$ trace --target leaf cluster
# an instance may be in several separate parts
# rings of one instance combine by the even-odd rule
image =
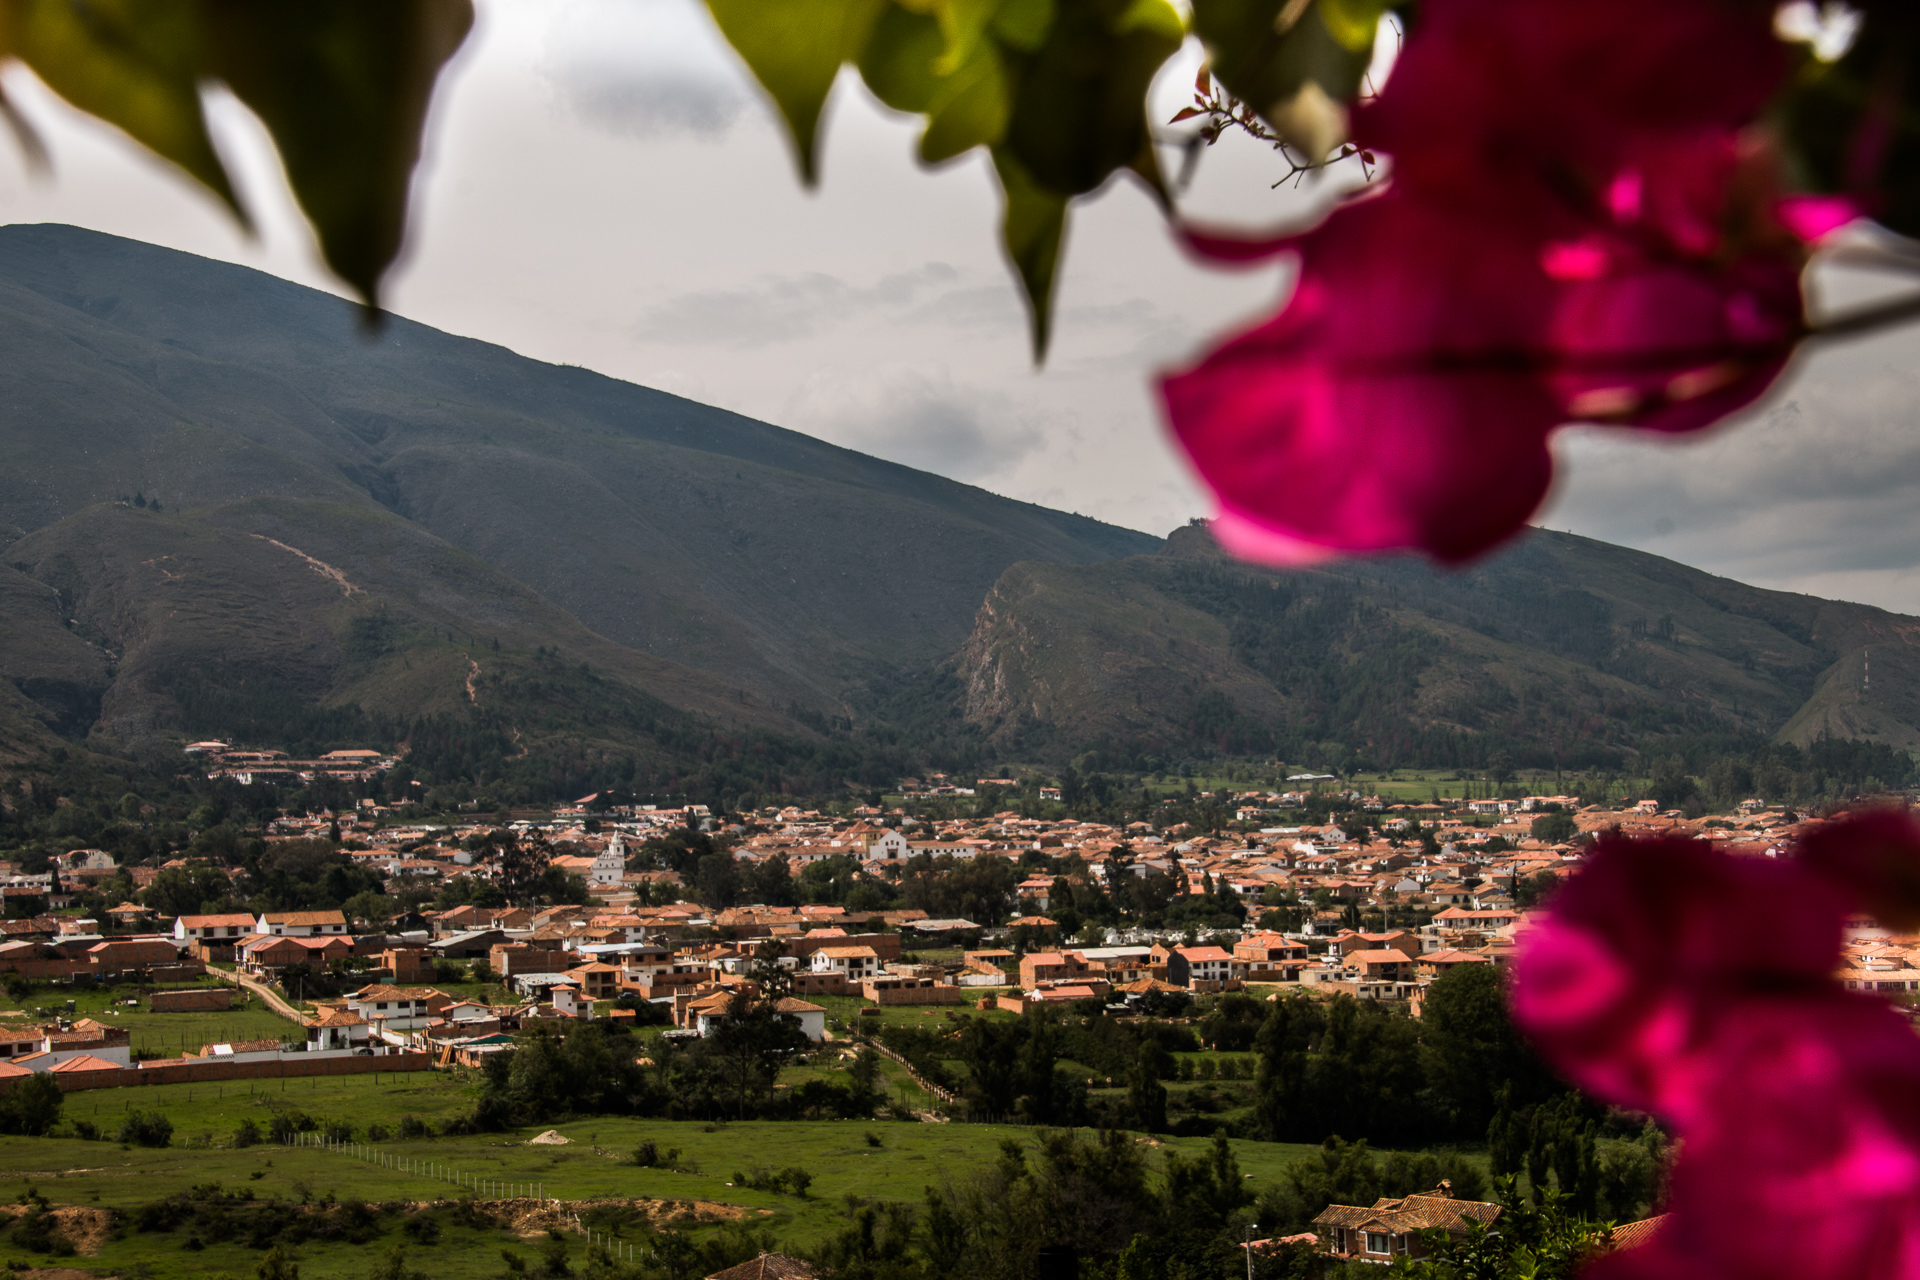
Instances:
[[[209,134],[200,89],[208,81],[223,83],[260,119],[275,142],[294,197],[313,226],[328,266],[371,307],[377,305],[380,278],[399,252],[405,229],[408,191],[433,82],[473,24],[470,0],[391,0],[382,4],[260,5],[241,0],[185,0],[166,4],[113,0],[77,5],[60,0],[7,0],[0,4],[0,60],[20,60],[65,101],[121,130],[215,194],[245,226],[252,221]],[[0,111],[34,156],[46,155],[24,115],[0,93]]]
[[[1097,190],[1117,171],[1131,171],[1166,205],[1168,198],[1145,113],[1145,95],[1157,70],[1178,48],[1186,33],[1179,14],[1167,0],[795,0],[774,6],[754,0],[708,0],[717,23],[778,106],[790,129],[803,179],[811,185],[818,178],[818,122],[841,65],[851,62],[874,95],[891,108],[926,118],[918,149],[923,164],[938,165],[980,147],[988,151],[1003,194],[1001,241],[1028,299],[1035,356],[1045,355],[1052,300],[1070,200]]]

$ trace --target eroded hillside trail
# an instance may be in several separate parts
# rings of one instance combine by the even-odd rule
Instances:
[[[480,665],[468,655],[463,654],[469,662],[470,669],[465,681],[465,689],[471,705],[477,706],[477,681],[482,673]]]
[[[350,596],[357,593],[364,594],[364,590],[349,581],[342,571],[296,548],[260,534],[251,534],[250,536],[295,555],[307,563],[323,576],[342,588],[343,596]]]

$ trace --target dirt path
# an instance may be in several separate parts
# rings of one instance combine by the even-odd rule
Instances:
[[[304,561],[317,572],[341,588],[344,596],[350,596],[356,593],[362,593],[360,588],[350,582],[340,570],[296,548],[260,534],[252,534],[250,536],[295,555]]]
[[[307,1015],[302,1014],[264,984],[244,975],[210,968],[206,971],[217,980],[239,986],[259,996],[273,1013],[304,1026],[307,1020]]]
[[[477,706],[477,698],[476,683],[482,672],[479,664],[468,655],[462,655],[467,657],[470,664],[470,670],[465,682],[466,693],[469,698],[470,703]]]

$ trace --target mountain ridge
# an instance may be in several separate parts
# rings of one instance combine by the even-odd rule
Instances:
[[[1210,738],[1222,749],[1291,751],[1293,758],[1363,755],[1386,762],[1445,757],[1448,737],[1481,735],[1546,761],[1578,766],[1604,757],[1617,763],[1645,742],[1718,735],[1806,744],[1819,736],[1873,737],[1905,749],[1920,745],[1920,621],[1872,607],[1756,588],[1648,554],[1540,529],[1501,555],[1457,572],[1405,560],[1351,561],[1282,573],[1230,561],[1201,528],[1176,530],[1162,553],[1079,566],[1016,564],[990,591],[958,659],[966,717],[1003,751],[1029,741],[1143,741],[1165,747]],[[1861,651],[1872,645],[1878,682],[1870,696],[1855,685]]]
[[[1699,738],[1806,742],[1824,732],[1920,746],[1920,619],[1737,584],[1651,555],[1542,530],[1461,573],[1386,559],[1279,573],[1227,561],[1201,528],[1160,538],[1015,501],[707,406],[395,318],[368,339],[350,303],[249,269],[72,228],[0,226],[0,446],[0,763],[82,741],[109,751],[155,751],[186,736],[241,736],[260,746],[433,738],[442,769],[552,768],[540,788],[723,768],[756,770],[753,787],[922,767],[918,761],[1063,760],[1096,743],[1135,752],[1466,761],[1505,752],[1558,763],[1613,762]],[[1876,681],[1868,697],[1858,672],[1870,647]]]

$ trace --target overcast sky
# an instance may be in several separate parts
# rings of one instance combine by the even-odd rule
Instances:
[[[1277,269],[1232,273],[1196,267],[1173,249],[1154,206],[1128,181],[1075,209],[1049,364],[1035,372],[1027,354],[1024,314],[994,241],[995,186],[977,156],[928,174],[913,163],[914,129],[843,77],[828,117],[822,190],[803,192],[773,118],[695,0],[483,0],[478,28],[440,89],[417,196],[412,251],[389,285],[392,309],[427,324],[705,401],[1013,496],[1160,533],[1206,511],[1206,497],[1161,434],[1149,376],[1274,305],[1285,285]],[[1746,423],[1677,447],[1601,431],[1563,438],[1561,486],[1538,522],[1637,547],[1751,582],[1920,611],[1920,441],[1910,429],[1920,397],[1920,329],[1810,357]],[[29,180],[9,144],[0,140],[0,221],[64,221],[230,260],[329,288],[256,124],[230,100],[210,101],[221,148],[239,167],[263,235],[247,241],[217,206],[110,132],[66,110],[16,67],[5,84],[49,135],[57,166],[52,181]],[[1279,169],[1259,147],[1226,143],[1207,152],[1184,204],[1200,216],[1263,224],[1308,217],[1325,193],[1270,190]],[[1190,50],[1164,73],[1156,90],[1161,120],[1183,103],[1198,57]]]

